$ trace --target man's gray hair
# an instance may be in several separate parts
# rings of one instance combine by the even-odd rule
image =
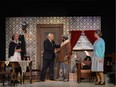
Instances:
[[[48,33],[47,37],[48,39],[51,35],[55,35],[52,33]]]
[[[62,39],[63,37],[66,41],[68,39],[68,35],[62,35]]]

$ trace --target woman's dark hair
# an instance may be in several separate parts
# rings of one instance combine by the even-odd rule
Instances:
[[[29,25],[25,22],[23,22],[22,27],[22,31],[23,29],[24,33],[27,33],[27,30],[26,30],[28,26]]]
[[[95,34],[96,33],[100,38],[102,35],[102,34],[101,30],[96,30]]]

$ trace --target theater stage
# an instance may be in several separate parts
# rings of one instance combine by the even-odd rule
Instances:
[[[68,82],[55,81],[51,81],[41,82],[35,82],[31,84],[27,83],[23,84],[18,84],[14,86],[11,87],[100,87],[98,85],[94,85],[94,83],[84,82],[78,84],[76,81],[72,81],[72,80]],[[109,84],[100,86],[101,87],[114,87],[114,85],[112,84]],[[2,87],[2,84],[0,84],[0,87]],[[10,86],[6,86],[4,87],[8,87]]]
[[[94,82],[88,82],[88,80],[82,80],[82,82],[81,83],[77,83],[76,78],[76,74],[70,73],[70,81],[69,82],[55,81],[46,80],[45,82],[39,82],[33,81],[32,85],[31,83],[30,85],[29,81],[25,81],[25,83],[23,84],[17,84],[14,86],[11,87],[114,87],[114,85],[109,83],[107,83],[104,85],[98,86],[100,85],[94,85]],[[10,86],[6,84],[4,87],[10,87]],[[2,87],[2,83],[0,83],[0,87]]]

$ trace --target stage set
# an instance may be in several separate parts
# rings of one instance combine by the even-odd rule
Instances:
[[[115,65],[116,61],[115,46],[114,35],[115,37],[114,21],[114,17],[113,13],[115,13],[109,9],[113,9],[113,6],[107,8],[107,5],[112,5],[113,1],[112,2],[108,2],[102,6],[103,2],[92,0],[85,1],[85,0],[80,1],[71,0],[60,3],[60,1],[54,2],[53,1],[44,3],[44,2],[39,3],[35,0],[23,3],[19,2],[18,4],[13,0],[12,2],[8,1],[9,5],[8,4],[9,8],[7,6],[6,12],[4,12],[0,18],[0,42],[1,40],[0,47],[0,82],[0,86],[11,87],[9,86],[18,87],[85,87],[83,86],[90,87],[99,87],[97,86],[106,87],[114,87],[115,85],[116,74]],[[58,60],[59,56],[58,52],[55,52],[54,71],[54,78],[52,81],[50,78],[50,71],[48,68],[46,74],[45,81],[41,81],[42,68],[44,63],[43,58],[44,58],[45,44],[44,42],[48,37],[49,32],[50,33],[54,34],[55,40],[54,40],[56,44],[61,46],[62,40],[62,35],[66,35],[71,45],[71,51],[69,67],[69,81],[65,82],[63,81],[59,81],[59,75],[60,66]],[[103,63],[103,71],[105,79],[105,85],[95,85],[96,79],[96,73],[91,71],[92,61],[93,54],[95,49],[94,44],[97,39],[95,37],[95,31],[101,31],[103,35],[102,37],[105,42],[105,51]],[[20,55],[21,60],[13,60],[11,57],[15,55],[15,51],[12,55],[13,44],[11,47],[11,43],[16,39],[15,35],[19,35],[19,43],[13,50],[18,50],[16,56],[19,56],[18,51],[20,53],[19,48],[25,50],[23,54]],[[22,7],[18,6],[22,3]],[[14,7],[10,5],[16,5]],[[20,44],[23,44],[21,48]],[[9,10],[12,12],[7,11]]]

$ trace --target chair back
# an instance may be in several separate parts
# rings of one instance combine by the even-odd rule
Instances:
[[[30,60],[30,56],[25,56],[24,55],[23,60]]]
[[[1,60],[0,62],[0,72],[5,70],[5,62],[4,64]]]

